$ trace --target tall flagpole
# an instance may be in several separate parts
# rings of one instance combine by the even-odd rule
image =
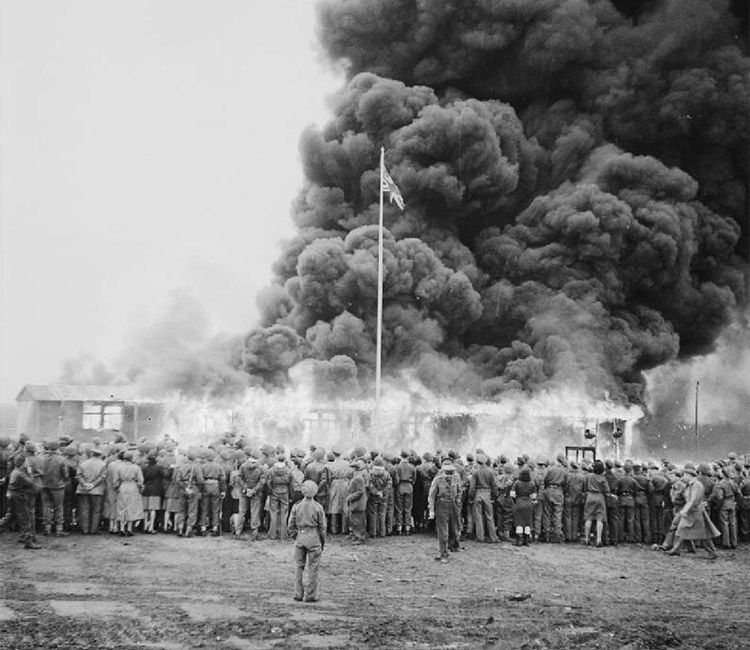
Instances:
[[[377,325],[376,348],[376,393],[375,416],[375,432],[376,440],[378,440],[380,435],[380,402],[381,390],[382,322],[383,300],[383,213],[384,205],[383,192],[384,148],[381,146],[380,167],[379,224],[378,243],[378,281],[377,304]]]

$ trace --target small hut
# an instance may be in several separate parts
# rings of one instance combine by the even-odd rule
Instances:
[[[31,439],[37,440],[53,438],[66,435],[78,440],[85,440],[105,431],[122,432],[131,443],[142,438],[153,440],[159,436],[164,420],[164,406],[159,400],[141,395],[131,386],[54,385],[25,385],[16,398],[18,406],[17,432],[28,434]]]

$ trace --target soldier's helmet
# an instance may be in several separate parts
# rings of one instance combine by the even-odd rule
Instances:
[[[683,473],[687,473],[693,475],[691,476],[696,476],[697,472],[695,467],[693,463],[689,462],[687,462],[683,467]]]
[[[318,485],[314,481],[310,480],[305,480],[302,485],[301,490],[303,496],[311,498],[317,494],[318,489]]]
[[[442,461],[441,465],[441,469],[446,472],[451,472],[455,471],[455,467],[452,460],[449,458],[447,458]]]
[[[10,446],[11,441],[10,437],[6,436],[0,436],[0,449],[2,449],[6,448]]]

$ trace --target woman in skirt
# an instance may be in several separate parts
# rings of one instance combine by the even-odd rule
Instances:
[[[531,538],[531,528],[533,524],[533,507],[537,500],[537,486],[531,479],[529,468],[525,468],[520,471],[518,479],[514,483],[510,492],[510,496],[513,500],[513,515],[516,533],[515,546],[523,545],[528,546]]]
[[[162,479],[163,469],[157,462],[157,454],[155,450],[147,455],[146,464],[142,469],[144,486],[142,496],[144,515],[144,533],[153,534],[157,531],[155,529],[156,513],[161,510],[162,496]]]
[[[123,462],[118,466],[115,484],[117,491],[117,508],[118,518],[122,527],[120,534],[126,536],[133,536],[133,523],[144,518],[143,505],[141,494],[144,486],[143,474],[141,468],[134,463],[134,453],[126,452],[123,456]]]
[[[117,516],[117,491],[115,485],[118,469],[121,463],[121,457],[124,452],[119,444],[113,444],[109,449],[107,453],[107,466],[105,480],[104,516],[108,521],[108,528],[110,533],[114,534],[120,531],[120,523]]]
[[[162,528],[163,532],[174,531],[176,515],[180,510],[180,489],[179,485],[175,480],[177,471],[178,459],[174,452],[167,452],[162,459],[161,463],[163,470],[163,484],[166,483],[164,491],[164,516]]]
[[[585,478],[583,488],[585,493],[584,512],[584,537],[586,546],[591,544],[589,540],[592,522],[596,521],[596,546],[601,548],[604,522],[606,518],[606,497],[611,494],[608,482],[604,476],[604,464],[597,459],[593,465],[593,473],[589,473]]]

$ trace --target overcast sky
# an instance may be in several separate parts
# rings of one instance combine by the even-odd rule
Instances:
[[[341,82],[319,59],[314,33],[312,0],[277,0],[273,2],[169,0],[65,0],[4,0],[1,4],[2,91],[0,151],[2,158],[0,321],[0,401],[11,401],[24,383],[45,383],[57,379],[63,360],[85,351],[106,360],[122,352],[125,332],[155,316],[175,287],[189,291],[204,303],[216,329],[244,333],[256,320],[255,295],[269,280],[279,241],[293,232],[288,208],[302,181],[297,139],[307,123],[324,123],[328,114],[326,99]]]

